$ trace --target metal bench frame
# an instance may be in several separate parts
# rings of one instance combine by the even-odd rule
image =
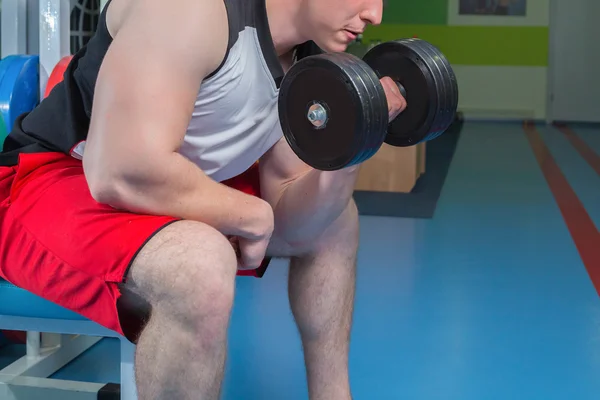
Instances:
[[[91,321],[85,320],[63,320],[0,315],[0,330],[27,331],[27,354],[0,371],[0,400],[11,400],[39,399],[48,400],[118,400],[137,400],[134,372],[134,354],[135,346],[123,337]],[[115,337],[121,340],[121,384],[107,384],[51,379],[52,375],[98,342],[104,337]]]

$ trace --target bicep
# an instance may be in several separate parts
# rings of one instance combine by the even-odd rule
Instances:
[[[301,160],[294,152],[283,136],[260,160],[259,164],[261,188],[261,194],[263,199],[267,201],[273,206],[277,203],[283,191],[287,186],[313,169]],[[306,57],[325,53],[312,41],[308,41],[298,46],[296,50],[296,59],[299,60]]]
[[[179,0],[175,2],[166,2],[162,0],[137,0],[128,10],[104,58],[96,84],[85,158],[103,157],[103,163],[127,160],[135,154],[146,154],[158,151],[172,152],[178,148],[185,134],[192,112],[195,99],[203,78],[218,66],[225,54],[228,37],[226,13],[222,0]]]
[[[284,138],[281,138],[259,161],[260,180],[261,188],[261,195],[264,200],[268,202],[274,207],[287,186],[313,169],[306,164],[297,156]]]

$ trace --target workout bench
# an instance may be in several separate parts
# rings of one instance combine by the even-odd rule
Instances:
[[[0,330],[27,331],[27,354],[0,371],[0,400],[21,400],[32,399],[55,400],[137,400],[134,376],[133,359],[135,346],[122,336],[76,314],[17,287],[0,278]],[[106,384],[50,379],[52,375],[100,341],[104,337],[115,337],[121,340],[121,384],[110,383]]]
[[[119,335],[89,320],[0,279],[0,330],[27,331],[26,355],[0,370],[0,399],[5,400],[90,400],[94,399],[111,400],[137,400],[133,368],[134,345]],[[39,0],[39,55],[27,54],[27,1],[5,1],[2,5],[2,22],[1,27],[2,49],[0,67],[0,146],[9,131],[16,115],[28,111],[35,106],[40,98],[46,97],[54,85],[60,81],[70,58],[70,14],[73,3],[66,0]],[[103,384],[50,379],[52,375],[100,341],[104,337],[115,337],[121,340],[121,384]],[[107,2],[101,0],[101,7]]]

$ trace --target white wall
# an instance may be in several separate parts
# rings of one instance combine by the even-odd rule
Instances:
[[[549,105],[549,119],[553,120],[591,122],[600,122],[600,0],[553,0],[552,6],[551,23],[550,71],[549,92],[553,95]]]
[[[547,85],[548,69],[544,67],[494,66],[475,66],[453,65],[458,79],[460,95],[459,104],[459,110],[468,118],[499,119],[515,119],[530,118],[542,120],[546,118],[547,108]],[[550,0],[527,0],[527,16],[484,16],[458,15],[459,0],[448,0],[448,25],[465,26],[549,26],[549,16]]]
[[[503,67],[467,66],[453,65],[459,86],[459,110],[467,119],[544,119],[546,114],[546,107],[547,67]]]

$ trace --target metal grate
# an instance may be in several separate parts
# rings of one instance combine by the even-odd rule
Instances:
[[[71,53],[74,54],[87,44],[96,31],[97,26],[100,13],[100,0],[72,0],[72,8],[70,18],[71,31],[70,40]]]

